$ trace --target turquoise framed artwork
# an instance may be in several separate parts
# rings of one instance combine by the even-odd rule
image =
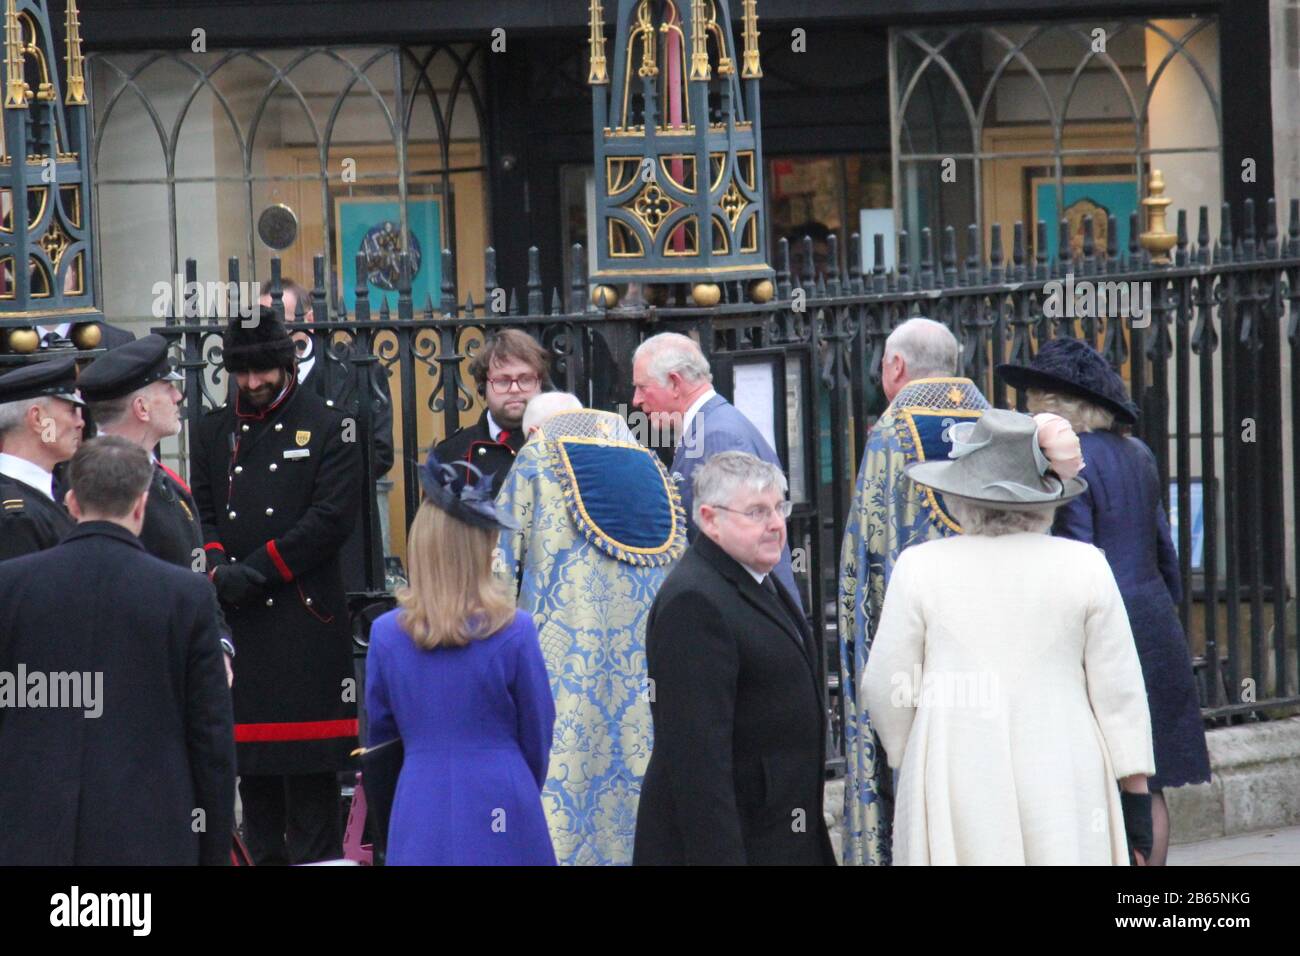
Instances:
[[[1059,210],[1055,178],[1045,170],[1028,171],[1032,204],[1031,221],[1043,220],[1047,225],[1047,256],[1053,260],[1058,256],[1059,222],[1063,217],[1069,220],[1075,256],[1082,255],[1082,223],[1085,216],[1092,215],[1094,220],[1094,234],[1099,253],[1105,251],[1107,240],[1107,214],[1115,217],[1117,232],[1117,248],[1123,253],[1129,243],[1130,213],[1140,212],[1138,184],[1131,170],[1124,172],[1098,171],[1090,174],[1072,174],[1068,166],[1063,177],[1064,213]]]
[[[370,196],[341,196],[335,198],[336,254],[341,282],[340,295],[349,315],[356,313],[357,255],[363,252],[372,314],[377,314],[386,299],[390,312],[396,316],[399,271],[398,254],[401,250],[400,206],[398,197]],[[424,308],[431,296],[436,309],[441,293],[441,221],[439,200],[430,198],[407,198],[407,247],[411,254],[413,303],[417,312]]]

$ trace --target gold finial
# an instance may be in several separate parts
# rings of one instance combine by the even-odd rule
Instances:
[[[1169,252],[1177,243],[1177,236],[1167,230],[1166,209],[1173,201],[1164,195],[1165,184],[1161,170],[1155,168],[1152,172],[1149,182],[1149,196],[1140,202],[1148,211],[1148,230],[1140,235],[1140,242],[1152,255],[1152,264],[1170,264]]]
[[[588,80],[589,84],[608,84],[609,80],[606,67],[605,46],[601,0],[591,0],[590,7],[590,68]]]
[[[707,51],[707,31],[705,9],[705,0],[693,0],[692,7],[692,50],[690,80],[709,80],[711,75]]]
[[[10,108],[26,108],[29,95],[29,90],[24,77],[24,59],[21,27],[17,13],[15,0],[6,0],[5,25],[5,50],[6,88],[5,107]]]
[[[657,35],[651,17],[648,0],[642,0],[637,10],[639,29],[642,35],[642,62],[637,74],[642,77],[652,77],[658,75],[656,56]]]
[[[81,50],[81,39],[79,31],[79,17],[75,0],[68,0],[66,12],[66,42],[67,75],[65,101],[66,105],[87,105],[83,70],[84,60]]]
[[[760,64],[758,44],[757,15],[756,10],[757,0],[743,0],[743,34],[744,44],[742,78],[758,78],[762,76]]]

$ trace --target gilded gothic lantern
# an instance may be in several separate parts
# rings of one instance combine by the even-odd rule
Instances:
[[[78,12],[75,0],[67,0],[64,25],[65,76],[60,78],[46,0],[4,0],[3,138],[0,147],[0,352],[23,353],[35,351],[41,342],[34,326],[55,327],[70,323],[70,340],[82,349],[99,345],[101,313],[95,305],[91,217],[90,212],[87,102]]]
[[[590,84],[593,89],[596,212],[594,304],[612,306],[623,283],[643,284],[648,302],[661,300],[668,286],[688,284],[697,305],[713,305],[721,297],[720,283],[745,282],[752,300],[765,301],[772,296],[772,270],[768,263],[762,178],[756,0],[743,0],[743,53],[738,71],[729,8],[723,0],[618,0],[612,63],[606,58],[602,0],[590,0]]]

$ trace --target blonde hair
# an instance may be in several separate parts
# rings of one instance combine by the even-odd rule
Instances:
[[[1115,420],[1114,414],[1100,406],[1078,397],[1036,388],[1028,388],[1026,396],[1026,407],[1031,414],[1046,412],[1058,414],[1067,420],[1076,433],[1111,430]]]
[[[442,646],[463,647],[473,640],[487,638],[509,623],[515,612],[515,601],[501,582],[493,576],[493,561],[499,533],[463,523],[426,500],[422,503],[408,533],[409,585],[396,593],[401,609],[398,622],[419,648],[432,649]]]

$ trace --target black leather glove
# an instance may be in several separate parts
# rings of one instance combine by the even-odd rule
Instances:
[[[256,596],[268,580],[265,576],[253,568],[245,565],[232,564],[219,567],[214,572],[213,580],[218,596],[222,602],[236,606],[241,606]]]
[[[1151,809],[1151,794],[1132,793],[1121,791],[1121,801],[1125,827],[1130,849],[1138,851],[1145,860],[1149,860],[1154,843]]]

